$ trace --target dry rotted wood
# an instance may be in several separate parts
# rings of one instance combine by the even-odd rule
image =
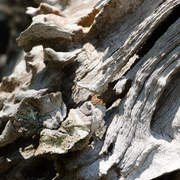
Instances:
[[[73,179],[94,180],[98,179],[109,180],[150,180],[180,169],[179,141],[180,115],[180,103],[179,99],[180,83],[180,19],[179,15],[180,5],[179,0],[125,0],[84,0],[71,1],[59,3],[61,10],[46,4],[41,4],[37,9],[28,8],[27,14],[33,16],[32,23],[17,39],[18,44],[25,52],[11,75],[3,78],[0,87],[0,116],[1,124],[0,146],[5,151],[9,146],[11,154],[2,155],[2,160],[0,164],[0,170],[5,163],[5,169],[0,172],[4,179],[12,178],[12,174],[16,172],[16,180],[31,176],[26,166],[26,174],[23,167],[26,163],[31,166],[36,162],[36,167],[45,162],[50,166],[52,170],[38,176],[34,173],[32,179],[39,178],[69,180]],[[18,157],[15,153],[20,153],[24,158]],[[13,159],[8,166],[8,158]],[[11,148],[17,143],[17,148]]]

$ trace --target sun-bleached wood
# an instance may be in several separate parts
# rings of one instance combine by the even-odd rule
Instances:
[[[33,14],[32,24],[23,32],[17,40],[18,44],[25,52],[11,75],[3,78],[0,87],[1,110],[0,115],[0,144],[2,148],[10,147],[17,143],[18,148],[5,159],[3,155],[0,165],[1,170],[4,163],[10,178],[14,174],[18,177],[23,177],[23,172],[8,165],[8,159],[20,159],[15,155],[19,153],[25,158],[19,162],[17,167],[22,167],[28,162],[31,166],[43,157],[47,158],[48,167],[54,167],[46,173],[43,178],[67,180],[75,179],[84,180],[150,180],[175,171],[179,172],[180,166],[179,142],[180,114],[180,102],[179,98],[180,86],[180,19],[178,13],[180,5],[179,0],[109,0],[105,1],[89,0],[70,0],[68,4],[65,0],[61,4],[63,17],[56,14],[45,13],[40,15]],[[22,146],[29,147],[25,143],[21,145],[21,138],[32,138],[29,142],[31,148],[23,150]],[[40,178],[34,173],[34,179]],[[48,177],[48,172],[53,176]],[[48,4],[49,9],[54,10]]]

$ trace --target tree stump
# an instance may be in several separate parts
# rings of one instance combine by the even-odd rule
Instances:
[[[53,1],[51,4],[41,3],[38,8],[28,7],[26,13],[32,17],[32,22],[29,27],[22,32],[16,40],[18,44],[22,49],[15,58],[17,62],[11,75],[2,78],[0,86],[0,150],[1,154],[0,169],[0,175],[3,180],[43,179],[64,180],[124,180],[179,179],[180,159],[180,100],[179,96],[180,86],[180,0],[86,0]],[[7,51],[7,56],[10,57],[10,51]]]

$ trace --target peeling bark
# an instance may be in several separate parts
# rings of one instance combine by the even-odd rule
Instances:
[[[180,8],[179,0],[102,0],[55,1],[51,4],[41,3],[38,8],[28,7],[26,13],[33,17],[31,25],[21,33],[16,42],[24,51],[18,58],[17,63],[11,75],[2,78],[0,86],[0,150],[1,154],[0,163],[0,176],[4,179],[13,179],[18,180],[22,179],[85,180],[96,180],[100,179],[107,180],[146,180],[166,178],[178,179],[180,164],[179,148],[180,108],[179,94],[180,88],[180,18],[179,14]]]

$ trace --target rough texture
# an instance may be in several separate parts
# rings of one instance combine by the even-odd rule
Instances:
[[[0,177],[4,180],[42,179],[67,180],[144,180],[167,178],[174,180],[178,179],[180,164],[179,146],[180,108],[179,94],[180,88],[180,18],[179,14],[180,8],[180,0],[92,0],[48,1],[37,1],[33,4],[39,3],[39,7],[32,4],[27,9],[26,13],[32,17],[32,24],[17,37],[17,43],[24,50],[17,52],[18,56],[14,57],[18,61],[10,75],[2,78],[0,86]]]

